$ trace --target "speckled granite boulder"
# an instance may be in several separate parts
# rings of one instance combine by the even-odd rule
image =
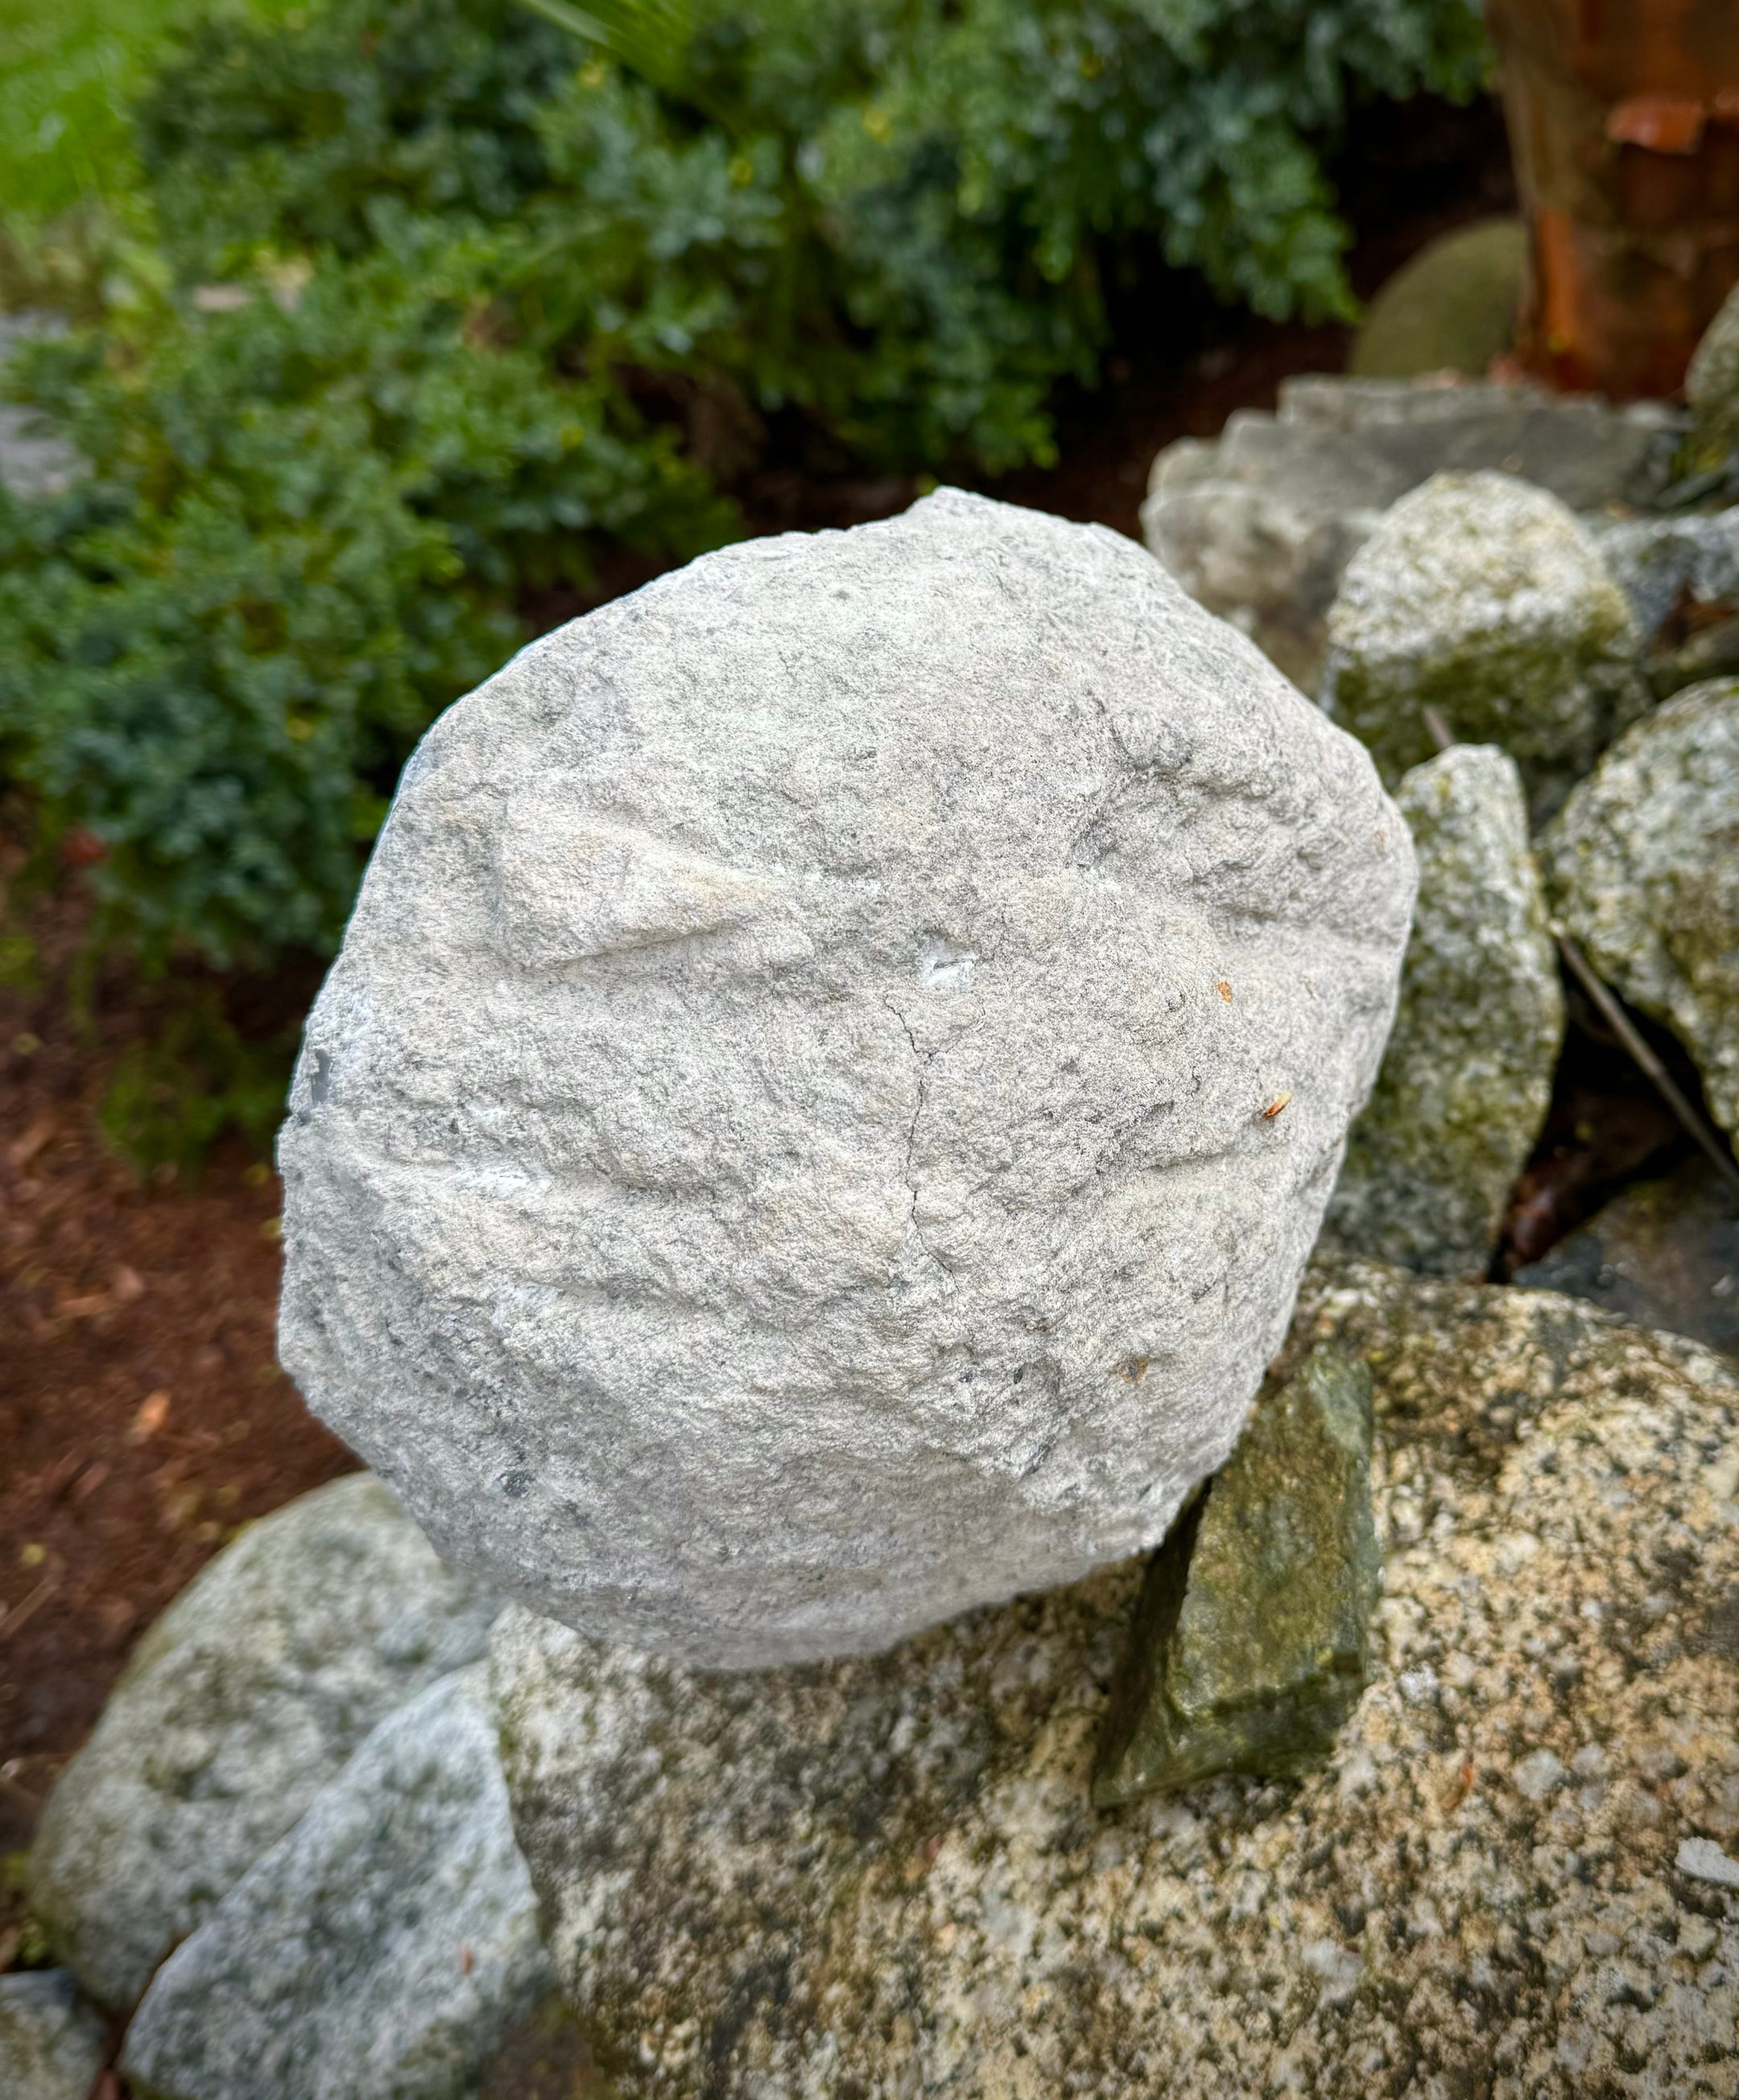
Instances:
[[[88,1744],[64,1772],[46,1808],[29,1863],[29,1900],[60,1956],[102,2003],[130,2006],[169,1951],[196,1926],[258,1855],[292,1826],[381,1718],[442,1676],[480,1656],[498,1603],[470,1578],[448,1572],[377,1480],[357,1474],[315,1491],[248,1529],[183,1591],[139,1644]]]
[[[312,1013],[280,1149],[287,1182],[281,1353],[311,1405],[391,1481],[453,1563],[485,1569],[530,1606],[598,1635],[726,1668],[878,1648],[980,1601],[1066,1579],[1159,1540],[1185,1493],[1223,1460],[1282,1334],[1351,1119],[1369,1091],[1388,1026],[1414,888],[1411,846],[1364,752],[1119,535],[950,491],[885,523],[731,546],[547,637],[441,719],[408,765],[335,967]]]
[[[1661,1179],[1631,1184],[1538,1261],[1519,1270],[1513,1280],[1521,1287],[1565,1290],[1635,1323],[1684,1334],[1730,1356],[1739,1357],[1739,1192],[1698,1154]]]
[[[1739,679],[1700,685],[1665,703],[1631,730],[1577,791],[1540,844],[1553,907],[1597,968],[1631,1004],[1672,1027],[1697,1064],[1710,1111],[1729,1133],[1739,1133]]]
[[[292,1831],[262,1856],[158,1973],[128,2032],[121,2062],[135,2092],[160,2100],[469,2100],[508,2029],[551,1985],[531,1888],[512,1834],[481,1667],[445,1678],[382,1723]]]
[[[1133,1614],[1128,1649],[1113,1687],[1092,1785],[1095,1802],[1110,1806],[1149,1792],[1176,1792],[1229,1771],[1260,1777],[1292,1776],[1324,1758],[1366,1683],[1371,1614],[1381,1588],[1381,1564],[1370,1509],[1371,1388],[1368,1367],[1331,1348],[1320,1348],[1260,1400],[1231,1458],[1181,1517],[1149,1566]]]
[[[1154,459],[1141,518],[1148,548],[1202,603],[1239,625],[1307,693],[1317,693],[1326,655],[1326,619],[1347,564],[1393,503],[1438,472],[1503,469],[1541,487],[1576,511],[1596,514],[1613,501],[1644,501],[1662,483],[1675,432],[1672,417],[1657,403],[1613,409],[1591,397],[1564,397],[1528,386],[1311,377],[1282,382],[1277,414],[1237,411],[1217,440],[1180,439]]]
[[[6,2100],[86,2100],[107,2057],[108,2023],[80,1994],[74,1979],[64,1970],[0,1974],[0,2095]]]
[[[1507,474],[1441,474],[1395,505],[1348,567],[1328,620],[1330,655],[1323,705],[1370,747],[1387,780],[1431,757],[1435,744],[1423,710],[1435,708],[1459,740],[1500,744],[1518,763],[1536,816],[1550,814],[1620,729],[1647,704],[1635,662],[1640,641],[1629,604],[1582,525],[1553,496]]]
[[[1354,1127],[1324,1230],[1331,1243],[1429,1273],[1476,1280],[1488,1270],[1510,1190],[1534,1147],[1547,1110],[1565,1025],[1562,990],[1538,876],[1529,851],[1526,809],[1515,762],[1493,746],[1459,745],[1407,773],[1396,792],[1419,857],[1420,886],[1396,1023],[1371,1100]]]
[[[1167,2091],[1212,2100],[1274,2093],[1479,2093],[1495,2100],[1581,2100],[1603,2090],[1711,2100],[1739,2081],[1739,1914],[1728,1892],[1675,1865],[1687,1840],[1731,1850],[1738,1834],[1739,1383],[1696,1344],[1628,1329],[1567,1297],[1424,1281],[1374,1264],[1349,1264],[1317,1278],[1291,1346],[1337,1343],[1372,1364],[1379,1424],[1373,1495],[1386,1564],[1371,1683],[1326,1769],[1295,1786],[1221,1779],[1187,1797],[1094,1811],[1088,1780],[1141,1564],[960,1620],[881,1658],[718,1678],[599,1645],[517,1610],[503,1616],[492,1657],[516,1829],[550,1921],[558,1967],[622,2100],[813,2100],[929,2091],[959,2100]]]

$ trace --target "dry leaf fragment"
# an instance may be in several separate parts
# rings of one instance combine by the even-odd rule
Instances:
[[[1269,1105],[1260,1111],[1261,1118],[1265,1120],[1272,1121],[1278,1116],[1293,1100],[1294,1095],[1291,1090],[1282,1090]]]
[[[1216,981],[1215,988],[1222,999],[1228,1003],[1232,1002],[1234,996],[1233,987],[1229,981],[1222,978]]]
[[[166,1390],[157,1390],[150,1394],[140,1405],[129,1432],[130,1440],[137,1444],[147,1440],[161,1429],[167,1418],[170,1403],[170,1392]]]

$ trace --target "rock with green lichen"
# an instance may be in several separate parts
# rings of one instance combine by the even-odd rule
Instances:
[[[1513,760],[1491,746],[1459,745],[1406,774],[1396,793],[1414,837],[1421,880],[1396,1022],[1372,1096],[1353,1128],[1324,1230],[1330,1243],[1428,1273],[1475,1279],[1487,1272],[1511,1187],[1534,1148],[1549,1105],[1565,1021],[1561,986],[1540,882],[1530,852],[1522,785]]]
[[[1369,1368],[1329,1348],[1317,1349],[1291,1379],[1260,1399],[1232,1458],[1176,1525],[1150,1565],[1136,1608],[1128,1650],[1114,1686],[1092,1788],[1096,1802],[1112,1805],[1149,1792],[1178,1791],[1225,1771],[1270,1777],[1295,1775],[1322,1759],[1364,1688],[1369,1663],[1369,1621],[1381,1586],[1381,1564],[1370,1508],[1371,1392]]]
[[[57,1952],[101,2003],[118,2008],[135,2002],[168,1952],[200,1924],[254,1860],[291,1827],[381,1718],[440,1677],[479,1657],[499,1603],[473,1580],[449,1572],[377,1479],[360,1473],[314,1492],[246,1529],[171,1605],[140,1643],[89,1742],[68,1768],[50,1799],[29,1861],[29,1898]]]
[[[1697,1064],[1710,1112],[1729,1133],[1739,1133],[1739,679],[1697,686],[1667,701],[1634,726],[1606,755],[1596,772],[1579,787],[1540,843],[1553,908],[1598,969],[1633,1006],[1671,1026]]]
[[[1635,664],[1640,641],[1630,605],[1585,527],[1556,498],[1507,474],[1441,474],[1395,505],[1349,564],[1329,615],[1324,706],[1368,745],[1390,785],[1435,748],[1427,709],[1434,710],[1458,741],[1498,743],[1518,762],[1536,821],[1551,813],[1614,735],[1645,707],[1647,697]]]
[[[1347,369],[1357,377],[1379,378],[1452,372],[1482,379],[1493,359],[1512,347],[1527,262],[1527,232],[1520,219],[1489,218],[1457,229],[1429,243],[1384,284],[1375,296],[1350,351]]]
[[[1329,1344],[1370,1364],[1377,1421],[1371,1496],[1385,1566],[1368,1686],[1323,1768],[1288,1783],[1222,1777],[1185,1794],[1096,1809],[1088,1784],[1141,1564],[960,1618],[878,1657],[713,1676],[602,1645],[514,1608],[498,1625],[491,1653],[514,1819],[576,2018],[620,2100],[823,2100],[929,2093],[958,2100],[1052,2100],[1054,2095],[1463,2093],[1568,2100],[1606,2090],[1731,2100],[1739,1996],[1739,1926],[1724,1890],[1688,1882],[1673,1863],[1688,1833],[1733,1850],[1739,1826],[1732,1754],[1739,1725],[1731,1598],[1739,1585],[1739,1381],[1693,1343],[1627,1328],[1572,1298],[1428,1280],[1374,1264],[1335,1261],[1309,1280],[1288,1360]]]
[[[1692,426],[1680,457],[1683,470],[1693,474],[1721,466],[1739,448],[1739,286],[1728,298],[1701,338],[1686,373],[1685,394],[1692,412]]]

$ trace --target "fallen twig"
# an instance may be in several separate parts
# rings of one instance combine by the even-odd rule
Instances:
[[[1672,1078],[1664,1065],[1632,1023],[1620,1002],[1590,964],[1575,942],[1561,931],[1556,937],[1565,960],[1634,1061],[1647,1075],[1682,1125],[1721,1174],[1732,1185],[1739,1189],[1739,1165]]]

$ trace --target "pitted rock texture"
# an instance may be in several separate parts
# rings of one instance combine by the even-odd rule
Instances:
[[[532,1890],[513,1838],[482,1668],[451,1675],[384,1720],[293,1830],[263,1855],[158,1973],[128,2031],[121,2066],[138,2093],[164,2100],[469,2100],[512,2022],[531,2010],[551,1985]]]
[[[1662,484],[1672,445],[1673,417],[1657,404],[1638,404],[1617,411],[1591,397],[1556,396],[1532,386],[1311,376],[1282,382],[1277,414],[1237,411],[1217,440],[1179,439],[1154,459],[1141,521],[1148,547],[1201,602],[1238,624],[1307,693],[1317,694],[1324,667],[1326,616],[1347,565],[1393,503],[1439,472],[1503,468],[1543,488],[1576,511],[1596,513],[1613,501],[1643,502]]]
[[[29,1971],[0,1975],[0,2093],[7,2100],[87,2100],[108,2055],[107,2020],[82,1996],[73,1978],[64,1970]]]
[[[1541,845],[1551,901],[1567,930],[1583,947],[1596,968],[1636,1008],[1671,1026],[1697,1064],[1710,1110],[1729,1134],[1739,1134],[1739,679],[1697,686],[1661,705],[1630,730],[1573,795]]]
[[[1324,706],[1370,748],[1388,781],[1430,757],[1435,743],[1425,710],[1435,708],[1457,740],[1498,744],[1518,762],[1536,818],[1548,816],[1614,735],[1647,704],[1635,663],[1640,641],[1628,600],[1606,568],[1588,532],[1560,501],[1508,474],[1440,474],[1396,505],[1349,564],[1329,617]]]
[[[377,1480],[356,1474],[315,1491],[247,1529],[176,1599],[138,1646],[90,1741],[66,1770],[49,1802],[29,1861],[29,1899],[60,1955],[103,2004],[130,2006],[170,1950],[197,1926],[253,1861],[292,1825],[382,1717],[446,1674],[479,1658],[499,1603],[470,1577],[449,1572]]]
[[[1117,535],[947,491],[887,523],[731,547],[546,638],[440,721],[408,766],[341,955],[311,1019],[280,1150],[287,1181],[282,1355],[316,1410],[395,1485],[443,1551],[560,1621],[710,1666],[874,1649],[984,1599],[1064,1580],[1159,1540],[1186,1491],[1223,1460],[1284,1328],[1351,1118],[1367,1093],[1389,1021],[1414,885],[1411,846],[1363,751]]]
[[[1397,1016],[1371,1099],[1355,1125],[1324,1229],[1333,1245],[1431,1273],[1476,1280],[1487,1273],[1511,1189],[1532,1151],[1548,1109],[1564,1028],[1564,999],[1538,874],[1529,851],[1526,807],[1515,762],[1493,746],[1459,745],[1406,774],[1396,792],[1418,853],[1420,884]]]
[[[566,1987],[622,2100],[826,2100],[927,2093],[974,2100],[1173,2093],[1215,2100],[1284,2093],[1571,2100],[1609,2093],[1687,2100],[1739,2093],[1739,1894],[1679,1870],[1687,1839],[1732,1852],[1738,1825],[1739,1384],[1695,1343],[1633,1330],[1559,1295],[1425,1281],[1376,1264],[1345,1264],[1311,1290],[1291,1347],[1334,1342],[1371,1362],[1379,1418],[1373,1494],[1386,1568],[1371,1682],[1326,1770],[1295,1785],[1220,1780],[1182,1798],[1093,1811],[1088,1777],[1140,1564],[956,1621],[889,1656],[746,1678],[705,1675],[596,1643],[514,1609],[498,1625],[491,1656],[514,1817]]]

